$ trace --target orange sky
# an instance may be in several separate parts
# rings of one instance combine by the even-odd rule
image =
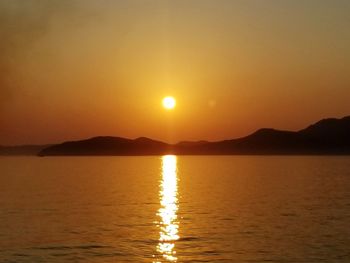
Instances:
[[[171,1],[163,0],[99,1],[77,0],[27,1],[13,0],[0,2],[0,50],[0,144],[53,143],[102,135],[109,135],[133,138],[145,136],[170,142],[185,140],[216,140],[232,138],[246,135],[261,127],[296,130],[325,117],[341,117],[350,114],[350,1],[280,1],[185,0]],[[165,95],[173,95],[178,100],[175,111],[165,111],[160,104]]]

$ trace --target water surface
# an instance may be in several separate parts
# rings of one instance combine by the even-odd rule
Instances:
[[[162,156],[156,157],[0,157],[0,262],[200,262],[350,262],[350,157],[324,157],[232,156]]]

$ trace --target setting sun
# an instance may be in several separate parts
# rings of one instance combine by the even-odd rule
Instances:
[[[163,107],[168,110],[174,109],[176,105],[176,101],[174,97],[168,96],[164,98],[163,97],[162,103]]]

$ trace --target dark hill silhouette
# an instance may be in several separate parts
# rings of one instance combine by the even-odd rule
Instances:
[[[17,155],[36,155],[42,150],[52,145],[20,145],[18,146],[0,146],[0,156]]]
[[[299,132],[305,136],[313,138],[316,142],[325,143],[329,146],[337,147],[348,146],[350,145],[350,115],[341,119],[329,118],[331,119],[324,119],[314,124]]]
[[[350,154],[350,116],[339,119],[324,119],[302,130],[296,132],[271,129],[260,129],[248,136],[236,139],[213,142],[202,141],[192,142],[181,142],[173,145],[143,137],[134,140],[117,137],[96,137],[85,140],[68,142],[52,146],[42,150],[39,154],[40,156],[57,155],[158,155],[169,154],[192,155],[219,155],[242,154]]]
[[[138,138],[134,140],[119,137],[103,136],[98,137],[94,137],[86,140],[65,142],[61,144],[55,145],[47,148],[43,150],[39,153],[40,156],[51,155],[158,155],[162,154],[167,151],[169,146],[168,144],[143,137]]]

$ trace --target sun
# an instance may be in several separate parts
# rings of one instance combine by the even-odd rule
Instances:
[[[166,96],[168,97],[164,97],[162,101],[162,104],[165,109],[170,110],[174,109],[176,105],[176,101],[174,97],[170,96]]]

